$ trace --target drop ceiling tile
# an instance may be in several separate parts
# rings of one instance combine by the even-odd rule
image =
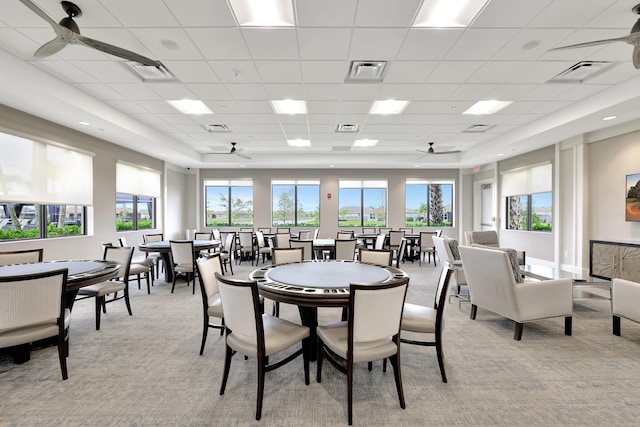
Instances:
[[[335,110],[341,114],[362,114],[367,115],[372,105],[370,101],[356,101],[344,100],[341,101],[337,110]]]
[[[459,86],[459,84],[423,84],[419,89],[414,96],[413,101],[439,101],[448,100],[450,96]]]
[[[309,115],[308,120],[310,124],[326,124],[337,125],[338,121],[335,114],[312,114],[314,115]],[[354,123],[349,121],[345,123]]]
[[[296,100],[300,100],[304,99],[304,88],[302,84],[268,84],[263,86],[267,93],[268,99],[273,100],[292,99]]]
[[[488,99],[499,99],[516,101],[523,100],[524,97],[532,91],[536,89],[540,85],[530,84],[504,84],[497,87],[491,91],[488,95]]]
[[[157,94],[150,89],[143,83],[133,84],[128,84],[125,83],[121,84],[109,84],[108,86],[114,90],[124,95],[127,99],[134,100],[159,100],[160,98]]]
[[[485,63],[481,61],[443,61],[438,64],[426,80],[425,83],[458,83],[465,82]]]
[[[297,31],[300,54],[300,58],[306,60],[343,60],[348,57],[349,47],[351,40],[352,30],[348,28],[299,28]]]
[[[471,26],[475,28],[484,28],[493,27],[500,28],[505,26],[505,21],[507,21],[509,27],[517,28],[526,26],[542,11],[554,0],[519,1],[509,0],[490,0],[480,14],[474,21]]]
[[[142,122],[153,125],[158,124],[165,124],[166,122],[157,115],[155,114],[132,114],[131,116]]]
[[[302,73],[302,79],[306,85],[306,83],[341,83],[345,80],[348,70],[349,64],[345,61],[301,61]]]
[[[105,7],[124,27],[179,27],[178,22],[162,0],[149,0],[141,1],[119,0],[109,0],[101,2]]]
[[[197,47],[205,59],[218,60],[246,60],[251,59],[251,55],[239,28],[235,27],[231,28],[185,28],[186,32]]]
[[[382,84],[354,83],[347,83],[342,86],[341,100],[354,100],[358,101],[365,100],[371,100],[371,101],[379,99]]]
[[[604,90],[608,88],[608,85],[582,84],[575,87],[557,96],[554,100],[563,101],[578,101],[586,98]]]
[[[269,98],[265,89],[263,85],[259,84],[227,84],[226,87],[229,92],[235,100],[249,100],[253,101],[258,100],[268,100]]]
[[[243,116],[247,119],[246,120],[247,124],[272,124],[274,125],[279,123],[278,117],[274,114],[247,114]]]
[[[378,99],[386,99],[407,100],[411,100],[416,92],[420,87],[422,85],[416,84],[387,84],[382,85],[377,95],[376,95]]]
[[[146,101],[142,100],[136,102],[137,105],[145,110],[149,113],[160,114],[177,114],[177,110],[174,108],[164,100],[160,100]]]
[[[294,28],[254,28],[244,27],[241,30],[253,59],[258,60],[299,60],[296,32]]]
[[[335,114],[338,110],[341,104],[337,101],[307,101],[307,111],[309,115],[318,114]]]
[[[395,58],[399,48],[400,48],[407,33],[407,29],[398,29],[392,28],[388,29],[370,28],[355,28],[353,32],[349,55],[352,60],[389,60]]]
[[[537,107],[531,110],[530,113],[535,114],[550,114],[554,112],[562,109],[568,107],[573,104],[571,101],[546,101],[538,103]]]
[[[172,100],[181,99],[198,99],[184,84],[178,83],[161,82],[159,83],[147,83],[147,87],[159,95],[163,99],[167,100],[168,99]]]
[[[342,93],[342,89],[345,84],[304,84],[305,94],[305,98],[308,100],[332,100],[341,99]]]
[[[132,101],[126,100],[112,100],[106,102],[121,111],[128,114],[144,114],[150,112],[137,103]]]
[[[302,76],[300,62],[298,61],[255,61],[255,65],[256,67],[262,82],[266,84],[271,83],[302,83]]]
[[[301,27],[351,27],[354,21],[358,0],[324,0],[319,2],[313,1],[295,1],[297,20],[297,24]]]
[[[69,63],[74,65],[79,69],[98,80],[104,83],[139,83],[141,80],[129,69],[121,61],[108,61],[69,61]]]
[[[359,2],[355,22],[355,27],[407,27],[411,26],[415,15],[421,2],[420,0],[405,0],[401,1],[393,0],[370,0],[363,2]]]
[[[394,61],[387,65],[388,69],[384,78],[385,83],[424,83],[439,63],[436,61]]]
[[[93,83],[97,81],[95,78],[68,62],[62,61],[38,61],[33,64],[42,69],[69,83]]]
[[[242,83],[261,83],[260,76],[253,61],[229,60],[227,61],[210,61],[208,62],[222,83],[228,83],[239,84]]]
[[[174,113],[168,114],[157,114],[157,116],[163,119],[167,123],[175,125],[177,129],[181,129],[176,125],[185,125],[183,124],[191,125],[195,125],[192,120],[190,116],[185,114],[179,113],[174,110]]]
[[[522,100],[535,100],[544,101],[553,100],[560,95],[565,92],[574,88],[577,84],[563,83],[547,83],[538,86],[537,88],[533,90],[522,97]]]
[[[208,63],[204,61],[163,61],[163,63],[178,80],[184,84],[193,83],[218,83],[219,79]]]
[[[93,95],[98,99],[106,101],[117,100],[126,100],[126,96],[120,92],[113,89],[106,85],[98,83],[90,83],[86,84],[76,84],[75,86],[88,93]]]
[[[529,61],[543,57],[550,49],[560,45],[562,41],[571,35],[574,31],[573,29],[559,28],[544,29],[538,28],[525,28],[521,30],[500,49],[491,59],[496,60],[519,61]]]
[[[446,60],[486,60],[494,56],[498,51],[504,47],[508,40],[515,36],[519,30],[513,29],[488,29],[468,28],[456,42],[445,56]]]
[[[226,0],[209,0],[205,1],[199,0],[163,0],[173,15],[183,27],[235,26],[236,24],[233,14]]]
[[[199,60],[204,58],[183,29],[179,28],[131,28],[130,30],[140,41],[154,56],[163,60]]]
[[[198,99],[205,100],[233,100],[233,96],[231,94],[227,89],[225,85],[221,84],[187,84],[186,86]]]
[[[530,22],[529,26],[542,28],[555,27],[562,28],[579,27],[583,26],[605,11],[610,6],[617,0],[599,0],[595,1],[573,0],[556,0],[538,14],[538,16]]]
[[[573,61],[538,61],[536,62],[532,62],[524,68],[511,79],[507,83],[532,84],[543,84],[571,66],[575,64]]]
[[[485,63],[475,71],[475,73],[466,79],[466,83],[494,83],[496,84],[508,81],[529,64],[529,61],[491,61]]]
[[[406,38],[397,54],[397,59],[402,60],[442,60],[448,52],[464,32],[464,29],[439,29],[413,28],[409,30]]]
[[[266,100],[258,101],[244,101],[240,100],[236,102],[237,108],[237,112],[241,113],[243,112],[247,114],[275,114],[272,107],[270,102]]]

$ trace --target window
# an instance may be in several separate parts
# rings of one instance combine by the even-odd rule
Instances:
[[[449,181],[444,182],[428,181],[407,181],[405,195],[406,199],[405,222],[406,226],[411,227],[425,227],[429,226],[438,227],[453,227],[453,183]]]
[[[205,227],[233,226],[242,226],[253,227],[253,182],[249,180],[207,180],[205,183]]]
[[[338,223],[339,227],[386,226],[387,211],[386,207],[387,203],[387,181],[373,180],[339,180],[339,219]]]
[[[319,181],[307,180],[272,180],[272,226],[297,226],[316,227],[320,225],[319,217],[320,197],[320,185]]]
[[[155,228],[154,220],[155,216],[155,198],[148,196],[137,196],[129,194],[116,193],[116,227],[117,231],[139,230],[144,229],[151,229]]]
[[[85,234],[86,207],[92,204],[93,175],[92,170],[92,155],[3,133],[0,132],[0,174],[2,181],[0,188],[0,240],[11,240],[69,236]]]
[[[116,165],[116,231],[122,231],[151,229],[155,228],[155,214],[156,198],[160,196],[160,172],[119,162]]]
[[[505,172],[502,176],[502,192],[505,196],[506,216],[507,220],[506,229],[519,230],[552,232],[552,195],[551,189],[552,175],[552,164],[544,164],[514,171]]]
[[[86,215],[86,207],[77,205],[45,205],[14,203],[0,203],[0,240],[10,240],[33,239],[51,237],[59,237],[81,235],[85,234],[84,219]]]

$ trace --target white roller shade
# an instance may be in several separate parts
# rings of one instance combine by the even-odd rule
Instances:
[[[121,193],[130,194],[140,196],[160,197],[161,193],[161,185],[160,172],[119,162],[116,165],[116,192]]]
[[[92,155],[7,134],[0,133],[0,200],[7,201],[43,204],[92,205],[93,173],[92,168],[93,160]]]
[[[504,172],[502,176],[501,189],[503,196],[513,196],[548,192],[552,191],[552,167],[551,163],[513,171]]]

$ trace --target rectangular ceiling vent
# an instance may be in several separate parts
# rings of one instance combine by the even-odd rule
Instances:
[[[384,77],[384,73],[386,69],[387,61],[369,61],[355,60],[351,62],[345,82],[381,82]]]
[[[612,65],[612,62],[600,61],[582,61],[575,64],[552,78],[549,82],[564,83],[581,83],[602,73],[609,67]]]
[[[478,124],[472,124],[462,132],[469,133],[482,133],[494,127],[496,125]]]
[[[335,132],[338,133],[349,133],[358,132],[359,128],[359,124],[337,124]]]
[[[209,125],[204,125],[204,128],[210,133],[229,133],[232,131],[224,124],[211,124]]]
[[[332,149],[333,152],[349,152],[351,147],[349,146],[333,146]]]
[[[124,63],[130,71],[131,71],[143,81],[155,82],[170,81],[176,81],[175,77],[163,64],[159,67],[151,66],[144,65],[134,61],[128,61]]]

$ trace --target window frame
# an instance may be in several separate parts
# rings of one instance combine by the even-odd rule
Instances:
[[[156,228],[156,221],[157,199],[156,197],[141,195],[136,195],[125,193],[116,193],[116,232],[122,232],[142,230],[151,230]],[[130,196],[132,200],[125,203],[132,203],[131,221],[130,222],[132,224],[131,228],[119,228],[121,223],[130,223],[127,221],[119,221],[118,213],[117,212],[119,204],[118,199],[123,196]],[[139,200],[143,198],[149,198],[152,204],[150,216],[151,222],[150,227],[141,227],[139,222],[143,222],[139,218],[139,203],[149,203],[149,201]]]
[[[5,231],[6,223],[0,235],[0,241],[12,242],[18,241],[46,239],[87,236],[87,206],[83,205],[47,204],[0,201],[0,205],[20,205],[33,207],[33,218],[36,222],[35,227],[27,229],[14,230],[16,228],[10,228]],[[62,228],[57,226],[49,227],[55,223],[48,221],[50,214],[49,210],[55,206],[72,206],[76,208],[75,216],[77,219],[77,208],[81,209],[79,216],[81,218],[81,224],[63,224]],[[17,234],[22,234],[31,230],[36,230],[38,235],[24,237],[8,238],[3,237],[8,233],[9,230],[21,231]],[[54,230],[61,230],[59,234],[54,232]],[[75,227],[79,227],[79,233]],[[12,219],[5,217],[3,216],[4,219]],[[19,216],[23,216],[21,211]]]
[[[536,232],[549,233],[553,232],[553,191],[545,191],[542,192],[509,196],[505,196],[505,216],[506,220],[505,225],[505,230]],[[524,216],[526,220],[526,228],[515,228],[511,227],[511,213],[510,215],[511,199],[515,197],[526,199],[526,211]],[[535,195],[547,195],[548,193],[551,203],[550,207],[551,211],[550,222],[534,222],[534,218],[538,215],[534,210],[533,201]],[[547,224],[547,226],[542,227],[538,224]]]
[[[432,227],[451,228],[455,227],[455,188],[456,190],[455,180],[405,180],[405,227]],[[431,185],[450,186],[450,208],[448,212],[450,213],[450,222],[443,219],[443,223],[433,223],[431,213],[432,209],[431,202],[432,196]],[[424,204],[426,205],[425,220],[421,222],[415,221],[411,222],[407,221],[408,216],[407,213],[409,199],[407,196],[409,192],[407,187],[412,185],[419,186],[425,186],[425,199]],[[442,204],[444,208],[446,205]]]
[[[204,210],[204,227],[253,227],[254,223],[254,212],[253,208],[254,198],[254,190],[253,179],[242,180],[240,179],[234,180],[206,179],[203,181],[204,203],[203,202]],[[233,214],[233,203],[228,203],[226,215],[227,220],[226,224],[208,224],[208,207],[209,201],[207,191],[207,187],[217,187],[226,188],[227,192],[226,194],[227,200],[231,201],[233,197],[233,188],[251,188],[251,194],[250,207],[245,207],[250,211],[251,215],[250,223],[232,224]]]
[[[273,179],[271,182],[271,221],[272,227],[284,226],[301,227],[320,227],[320,204],[321,200],[320,191],[320,180],[306,179],[283,180]],[[280,224],[275,224],[275,216],[274,205],[275,201],[274,194],[274,186],[293,186],[293,203],[294,207],[293,212],[293,224],[286,223]],[[300,223],[298,216],[300,210],[298,193],[299,195],[299,187],[317,187],[317,209],[315,214],[317,221],[313,223]]]
[[[388,180],[384,179],[339,179],[338,188],[338,227],[387,227],[389,210],[388,206]],[[342,190],[357,190],[360,192],[359,204],[359,224],[341,224],[341,208]],[[372,223],[366,221],[371,221],[368,216],[365,218],[365,190],[384,190],[384,219],[380,225],[376,220]],[[372,185],[374,183],[384,183],[384,187]],[[353,220],[345,220],[344,222],[353,222]]]

